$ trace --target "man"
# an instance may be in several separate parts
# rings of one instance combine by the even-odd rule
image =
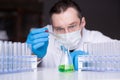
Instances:
[[[57,47],[55,42],[56,38],[50,34],[49,33],[53,32],[53,33],[61,38],[62,39],[57,39],[58,41],[62,43],[69,48],[72,59],[73,59],[74,66],[75,70],[78,70],[77,65],[77,63],[78,62],[74,61],[74,57],[75,59],[78,55],[82,55],[86,54],[82,51],[82,47],[85,42],[95,43],[106,42],[113,40],[111,39],[110,38],[105,36],[101,33],[97,31],[92,31],[85,29],[86,21],[85,22],[85,17],[82,16],[81,10],[75,2],[71,1],[67,0],[69,1],[60,1],[55,4],[50,11],[51,25],[47,25],[45,28],[35,29],[30,32],[27,39],[27,43],[31,45],[33,53],[39,57],[41,61],[41,67],[49,67],[53,68],[54,67],[58,67],[59,63],[60,63],[60,59],[61,55],[60,52]]]

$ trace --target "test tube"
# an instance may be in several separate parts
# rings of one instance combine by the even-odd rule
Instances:
[[[3,59],[4,57],[4,62],[3,63],[4,67],[3,71],[6,72],[8,72],[8,44],[7,46],[8,42],[6,41],[4,41],[4,46],[3,44],[4,48],[3,51],[4,49],[4,54]]]
[[[22,46],[21,42],[17,42],[17,58],[18,56],[17,61],[17,70],[20,71],[21,67],[21,61],[22,55],[21,57],[22,53]]]
[[[17,52],[18,54],[16,55],[21,56],[22,52],[22,45],[19,41],[17,44]]]
[[[9,63],[8,70],[10,72],[12,72],[13,64],[13,59],[12,61],[13,56],[12,58],[13,54],[13,49],[12,42],[10,40],[8,43],[8,49],[9,55],[8,59],[9,57],[8,62],[9,62],[8,65]]]
[[[26,48],[26,53],[27,55],[31,55],[32,53],[31,49],[30,48],[31,45],[29,44],[28,46],[25,42]]]
[[[25,45],[26,44],[22,43],[22,48],[21,61],[21,70],[22,70],[26,69],[24,68],[25,66],[25,61],[24,63],[25,59],[24,61],[25,49]]]
[[[78,56],[78,71],[82,71],[83,67],[84,59],[84,57]]]
[[[14,42],[13,45],[13,71],[17,71],[17,42]]]
[[[3,41],[0,41],[0,56],[3,56]]]
[[[31,57],[31,61],[30,68],[35,71],[36,71],[37,67],[37,57],[38,56],[34,55],[32,56]]]
[[[14,42],[13,45],[13,56],[17,56],[17,42]]]
[[[22,45],[21,48],[22,48],[22,52],[21,55],[24,56],[25,54],[25,49],[26,51],[25,46],[26,46],[25,43],[20,44]]]
[[[25,46],[25,55],[29,54],[28,53],[28,47],[32,48],[31,47],[31,45],[29,44],[25,44],[24,42]]]
[[[0,73],[4,72],[3,71],[3,45],[2,47],[3,43],[4,42],[0,41]]]
[[[24,61],[25,61],[24,66],[25,70],[29,70],[29,60],[28,49],[28,45],[25,43],[24,42],[25,48],[25,54],[24,52],[25,56]]]

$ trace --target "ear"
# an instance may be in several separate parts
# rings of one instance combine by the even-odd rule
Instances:
[[[82,17],[80,26],[83,28],[85,27],[86,23],[85,17]]]

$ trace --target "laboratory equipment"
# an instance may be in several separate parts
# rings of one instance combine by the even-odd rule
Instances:
[[[78,70],[81,71],[120,71],[120,56],[91,56],[93,55],[89,56],[90,55],[82,56],[80,55],[78,59]]]
[[[65,40],[65,39],[59,36],[54,33],[47,30],[44,32],[47,32],[53,36],[57,39]]]
[[[104,54],[104,56],[111,55],[111,56],[114,55],[112,56],[116,55],[120,55],[120,41],[110,41],[110,42],[96,43],[84,43],[83,46],[83,51],[84,51],[90,55],[94,55],[98,56],[99,55],[103,56]]]
[[[9,73],[19,72],[28,71],[35,71],[37,68],[37,56],[33,55],[31,55],[31,51],[28,47],[26,43],[17,42],[5,41],[0,41],[0,74]]]
[[[60,72],[73,72],[74,70],[74,68],[72,60],[70,54],[69,49],[64,47],[65,46],[61,46],[61,49],[63,53],[62,52],[62,57],[61,58],[59,67],[58,67]]]
[[[111,41],[113,42],[98,43],[85,43],[83,46],[83,50],[87,53],[89,54],[87,55],[79,55],[78,60],[78,70],[81,71],[120,71],[120,41]]]

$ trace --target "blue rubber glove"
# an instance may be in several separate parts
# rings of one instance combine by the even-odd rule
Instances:
[[[27,38],[27,42],[26,40],[27,44],[29,44],[31,48],[33,53],[36,55],[37,55],[38,58],[42,58],[46,55],[48,44],[48,38],[49,34],[46,32],[45,31],[49,29],[46,28],[39,28],[35,29],[31,30],[31,31],[28,36]]]
[[[78,56],[81,55],[86,55],[88,54],[83,51],[77,50],[79,51],[75,51],[71,53],[70,54],[73,62],[74,68],[77,72],[78,70]]]

